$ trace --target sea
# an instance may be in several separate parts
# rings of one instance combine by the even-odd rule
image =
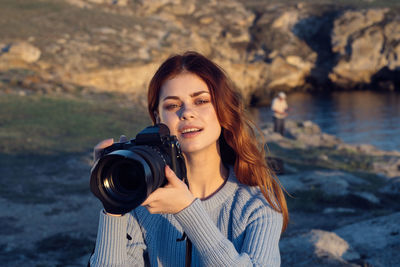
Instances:
[[[395,150],[400,151],[400,92],[355,91],[350,92],[333,92],[329,94],[320,94],[302,93],[296,92],[288,95],[287,100],[289,107],[289,114],[288,119],[300,121],[310,120],[318,125],[323,132],[337,136],[346,143],[353,144],[371,144],[382,150],[391,151]],[[252,112],[255,116],[254,120],[261,123],[268,122],[272,122],[272,113],[269,107],[259,107],[256,112]]]

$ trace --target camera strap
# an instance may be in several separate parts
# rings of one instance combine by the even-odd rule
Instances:
[[[184,231],[182,237],[177,239],[176,241],[179,242],[184,241],[186,238],[186,245],[185,262],[185,267],[189,267],[191,266],[192,254],[192,243],[188,237],[187,236],[185,232]]]

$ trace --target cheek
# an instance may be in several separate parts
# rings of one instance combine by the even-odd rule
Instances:
[[[161,113],[159,117],[159,122],[164,124],[167,125],[170,130],[171,134],[176,135],[176,130],[175,132],[177,122],[179,121],[176,116],[175,117],[172,113],[168,114],[166,113]]]
[[[220,126],[220,124],[216,113],[214,109],[211,109],[207,110],[209,111],[202,113],[206,115],[206,118],[210,123]]]

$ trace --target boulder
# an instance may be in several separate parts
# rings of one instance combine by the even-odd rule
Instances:
[[[332,51],[337,53],[337,62],[329,76],[332,82],[338,86],[349,88],[371,84],[376,79],[382,79],[378,73],[386,68],[390,71],[397,71],[400,67],[400,61],[399,56],[400,46],[399,42],[400,38],[400,26],[396,21],[399,17],[391,14],[389,9],[385,8],[381,9],[351,10],[345,12],[335,20],[332,35]]]
[[[41,55],[41,50],[33,45],[29,43],[24,41],[19,41],[21,42],[16,42],[6,45],[3,44],[0,48],[0,61],[7,62],[11,65],[13,61],[21,61],[27,63],[33,63],[39,60],[39,59]]]
[[[297,122],[288,120],[286,124],[286,132],[287,137],[300,141],[301,144],[306,147],[332,147],[336,146],[342,142],[338,137],[324,133],[322,133],[320,127],[316,124],[310,121]]]
[[[308,191],[314,189],[318,189],[328,196],[345,196],[352,193],[351,186],[358,185],[366,184],[368,183],[364,180],[351,174],[340,171],[310,171],[296,174],[286,175],[280,175],[279,178],[284,188],[290,193],[294,193],[297,191]]]
[[[400,263],[400,255],[398,252],[398,248],[400,248],[400,212],[397,212],[390,215],[383,216],[355,223],[339,228],[334,231],[337,235],[347,241],[349,245],[364,257],[367,262],[373,266],[398,266]]]
[[[400,197],[400,176],[397,176],[399,177],[395,177],[388,180],[390,181],[387,181],[386,185],[379,189],[379,192],[385,194]]]
[[[292,237],[282,239],[280,242],[280,247],[282,259],[282,266],[350,266],[352,265],[348,262],[359,259],[360,255],[342,238],[335,233],[321,230],[314,229],[304,234]]]
[[[383,174],[387,177],[391,178],[395,177],[400,176],[400,157],[398,157],[392,156],[394,157],[385,158],[384,160],[380,161],[376,161],[372,163],[372,167],[374,171],[374,172]]]

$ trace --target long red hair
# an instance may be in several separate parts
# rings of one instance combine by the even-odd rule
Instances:
[[[213,62],[199,53],[190,51],[180,55],[171,56],[158,68],[149,85],[148,96],[148,110],[154,124],[156,121],[155,113],[158,107],[160,91],[164,82],[186,71],[197,75],[206,83],[210,91],[212,100],[222,131],[219,141],[221,157],[224,164],[233,165],[236,176],[239,182],[251,186],[258,186],[261,190],[267,201],[273,209],[283,214],[283,225],[282,232],[286,229],[288,223],[289,217],[287,206],[284,194],[279,182],[266,163],[265,156],[264,146],[258,142],[254,130],[254,125],[244,112],[244,105],[240,94],[235,90],[227,76],[221,68]]]

